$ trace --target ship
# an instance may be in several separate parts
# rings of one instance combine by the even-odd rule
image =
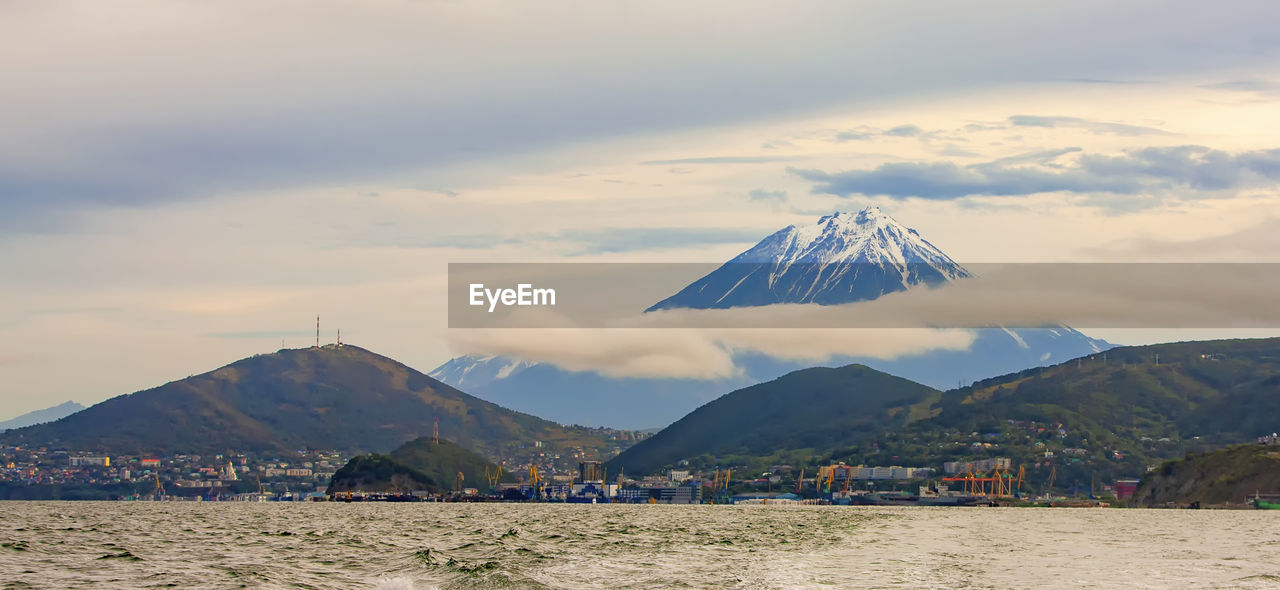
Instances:
[[[1256,509],[1271,510],[1280,510],[1280,494],[1262,495],[1256,493],[1252,503]]]
[[[881,506],[988,506],[994,505],[991,499],[985,496],[961,494],[912,494],[903,492],[895,493],[872,492],[870,493],[849,495],[848,500],[850,505]]]

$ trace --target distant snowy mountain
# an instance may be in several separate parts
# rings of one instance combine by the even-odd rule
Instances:
[[[713,380],[633,378],[608,377],[592,372],[572,372],[548,363],[531,363],[500,356],[463,356],[452,359],[429,373],[432,377],[504,407],[561,423],[634,429],[659,428],[673,422],[697,407],[730,391],[781,375],[770,369],[757,376],[748,366],[745,374],[734,378]]]
[[[430,376],[505,407],[562,423],[625,428],[663,427],[722,394],[815,365],[811,363],[778,360],[758,353],[734,352],[733,360],[743,373],[733,378],[711,380],[677,379],[610,378],[591,372],[572,372],[551,364],[526,362],[500,356],[460,356],[431,371]],[[940,350],[888,360],[843,355],[819,364],[834,367],[856,362],[943,390],[1032,367],[1055,364],[1113,347],[1109,342],[1090,338],[1069,327],[1025,329],[975,329],[976,339],[968,350]]]
[[[71,400],[58,405],[44,409],[30,412],[5,421],[0,422],[0,431],[19,428],[36,424],[54,421],[84,409],[86,407]]]
[[[648,311],[679,308],[714,309],[761,306],[782,303],[838,304],[875,299],[885,294],[921,286],[933,286],[970,276],[969,272],[918,234],[875,207],[870,207],[855,214],[837,213],[823,217],[814,225],[799,227],[793,225],[782,229],[672,296],[652,306]]]
[[[785,227],[649,310],[685,308],[699,309],[760,306],[781,303],[837,304],[871,300],[890,292],[930,287],[969,277],[970,273],[921,236],[874,207],[853,214],[839,213],[823,217],[814,225]],[[715,380],[612,378],[592,372],[571,372],[558,367],[499,356],[466,356],[452,359],[429,373],[432,377],[503,406],[567,424],[640,428],[664,426],[720,395],[812,365],[775,359],[758,353],[733,352],[733,361],[743,372],[735,378]],[[1113,346],[1065,326],[1050,328],[989,328],[974,330],[976,339],[967,350],[938,350],[887,360],[841,355],[821,364],[835,367],[855,362],[940,389],[1091,354]]]

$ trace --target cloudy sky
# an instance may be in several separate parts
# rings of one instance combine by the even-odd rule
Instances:
[[[0,349],[0,419],[70,399],[87,403],[195,374],[252,354],[308,344],[319,313],[327,341],[339,327],[347,340],[428,371],[473,341],[445,330],[445,269],[450,261],[723,261],[785,224],[813,222],[820,214],[877,204],[962,263],[1032,261],[1278,261],[1280,257],[1280,4],[1268,1],[994,2],[584,2],[391,1],[239,3],[0,1]],[[1095,334],[1121,343],[1204,335],[1111,332]]]

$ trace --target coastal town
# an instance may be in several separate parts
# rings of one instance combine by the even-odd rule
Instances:
[[[338,451],[302,451],[287,455],[236,453],[208,455],[182,454],[167,456],[91,455],[38,447],[9,446],[0,449],[0,485],[37,494],[42,490],[58,490],[59,497],[110,500],[231,501],[401,500],[602,502],[645,503],[853,503],[882,497],[875,493],[922,490],[921,495],[947,496],[950,489],[964,492],[950,495],[977,496],[977,474],[991,473],[1008,480],[1007,489],[989,484],[981,495],[1021,496],[1023,482],[1006,457],[944,463],[940,471],[926,467],[834,464],[808,472],[790,465],[775,465],[761,473],[734,472],[731,468],[708,471],[679,468],[639,477],[608,477],[599,460],[574,461],[574,469],[556,466],[566,464],[565,457],[549,456],[541,465],[526,464],[514,469],[519,482],[499,482],[497,475],[487,482],[459,481],[450,493],[416,490],[332,495],[327,493],[330,482],[348,458]],[[1098,491],[1121,500],[1137,481],[1102,486]]]

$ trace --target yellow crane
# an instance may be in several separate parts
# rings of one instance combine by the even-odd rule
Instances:
[[[715,473],[711,487],[712,495],[711,504],[715,504],[715,499],[721,491],[727,492],[729,485],[729,481],[731,469],[727,469],[722,473],[718,468]]]
[[[1056,463],[1051,468],[1051,473],[1048,480],[1044,493],[1045,497],[1048,498],[1051,492],[1052,487],[1054,482],[1056,478]]]
[[[815,480],[815,490],[821,493],[831,493],[831,486],[834,481],[835,467],[833,464],[832,466],[820,467],[818,476]]]
[[[536,499],[541,499],[542,495],[542,480],[540,476],[536,465],[532,465],[529,470],[531,486]]]
[[[464,474],[460,470],[456,475],[454,487],[455,494],[461,495],[463,490]]]
[[[502,466],[497,466],[491,470],[492,469],[486,465],[486,478],[488,485],[491,490],[497,490],[502,474]]]

